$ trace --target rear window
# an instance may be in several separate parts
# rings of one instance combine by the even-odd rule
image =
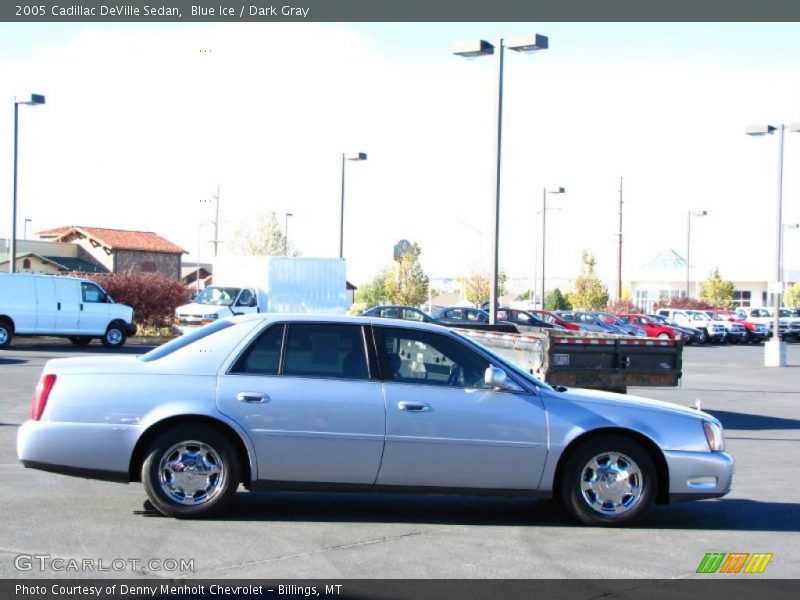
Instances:
[[[139,357],[140,360],[147,362],[158,360],[173,353],[174,352],[208,336],[232,326],[232,322],[228,320],[222,320],[214,322],[188,334],[183,335],[170,341],[163,345],[150,351]]]

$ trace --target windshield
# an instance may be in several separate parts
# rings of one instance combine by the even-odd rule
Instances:
[[[232,304],[237,296],[240,290],[239,288],[235,288],[207,287],[194,300],[195,303],[200,304],[222,306],[228,306]]]

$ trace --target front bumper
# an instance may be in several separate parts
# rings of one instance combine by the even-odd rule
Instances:
[[[705,452],[665,451],[664,455],[668,466],[669,476],[669,499],[671,503],[689,500],[720,497],[729,493],[732,489],[734,476],[735,464],[733,457],[725,452]]]
[[[128,337],[131,337],[136,335],[138,328],[136,324],[134,323],[129,323],[131,324],[127,324],[126,333]]]

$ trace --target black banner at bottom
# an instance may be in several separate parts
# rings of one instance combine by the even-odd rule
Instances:
[[[230,599],[248,599],[294,600],[305,599],[336,600],[558,600],[691,600],[695,599],[710,600],[795,600],[800,597],[800,580],[764,579],[749,576],[725,578],[658,580],[362,580],[182,580],[154,579],[120,580],[108,579],[88,580],[68,579],[0,580],[0,599],[37,600],[141,600],[147,598],[161,600]]]

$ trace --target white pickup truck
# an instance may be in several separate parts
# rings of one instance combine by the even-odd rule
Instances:
[[[679,309],[658,309],[657,314],[677,323],[680,326],[686,326],[694,328],[700,331],[702,338],[697,341],[702,344],[709,342],[716,343],[726,343],[728,340],[728,329],[722,321],[714,321],[708,314],[701,310]]]

